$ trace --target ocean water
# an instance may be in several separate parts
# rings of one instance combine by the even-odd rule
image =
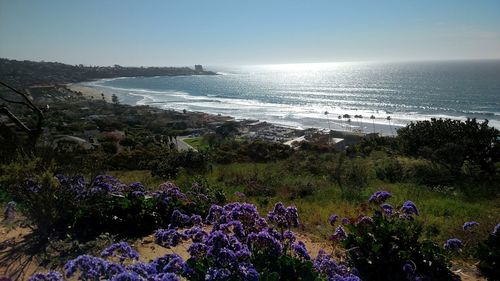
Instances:
[[[339,130],[372,132],[376,131],[385,134],[393,134],[396,128],[416,120],[423,120],[435,117],[462,119],[469,117],[483,120],[488,118],[490,125],[500,128],[500,61],[468,61],[389,63],[341,63],[295,64],[228,67],[205,67],[210,70],[220,72],[215,76],[143,77],[108,79],[82,83],[83,85],[96,88],[107,94],[117,94],[121,103],[147,105],[169,109],[195,111],[232,116],[238,119],[256,119],[301,128],[312,127]],[[352,118],[338,118],[347,114]]]

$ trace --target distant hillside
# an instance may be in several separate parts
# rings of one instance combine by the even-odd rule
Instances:
[[[200,75],[213,75],[216,73],[209,71],[197,71],[188,67],[124,67],[117,65],[111,67],[93,66],[71,65],[54,62],[49,62],[19,61],[0,58],[0,80],[18,86],[28,86],[40,84],[50,84],[80,82],[96,79],[122,77],[147,76],[145,77],[158,76]]]

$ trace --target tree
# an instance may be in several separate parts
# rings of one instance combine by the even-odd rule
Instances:
[[[119,100],[117,96],[115,95],[117,94],[112,94],[112,102],[115,104],[119,104]]]
[[[458,174],[463,166],[465,161],[473,165],[478,165],[482,171],[486,172],[492,176],[495,172],[495,163],[500,162],[500,131],[492,127],[488,127],[488,121],[478,122],[474,119],[468,119],[465,121],[446,119],[433,119],[429,121],[423,121],[413,122],[398,131],[397,139],[402,152],[409,156],[422,157],[432,160],[445,165],[452,173]]]
[[[48,105],[43,109],[40,108],[33,104],[33,102],[29,99],[27,94],[20,91],[0,81],[0,85],[4,86],[13,92],[22,99],[11,99],[0,95],[0,99],[5,103],[0,104],[0,114],[4,115],[16,125],[20,129],[25,132],[28,136],[28,143],[34,148],[40,136],[43,131],[42,126],[44,118],[44,111],[48,110]],[[14,114],[9,107],[9,105],[13,105],[17,104],[28,108],[36,117],[36,122],[35,126],[31,128],[24,122],[19,119],[19,117]]]

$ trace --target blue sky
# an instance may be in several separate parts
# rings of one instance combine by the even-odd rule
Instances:
[[[75,1],[57,0],[0,0],[0,57],[98,65],[191,65],[195,63],[215,65],[355,61],[457,59],[500,58],[500,1],[423,0],[411,1],[310,0],[306,1],[238,0],[225,1],[213,0],[144,1],[134,0]]]

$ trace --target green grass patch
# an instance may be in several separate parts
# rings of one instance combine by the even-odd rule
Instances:
[[[200,150],[204,150],[209,148],[208,144],[205,143],[202,137],[196,137],[194,138],[187,138],[183,139],[184,142],[190,145],[194,148],[200,151]]]

